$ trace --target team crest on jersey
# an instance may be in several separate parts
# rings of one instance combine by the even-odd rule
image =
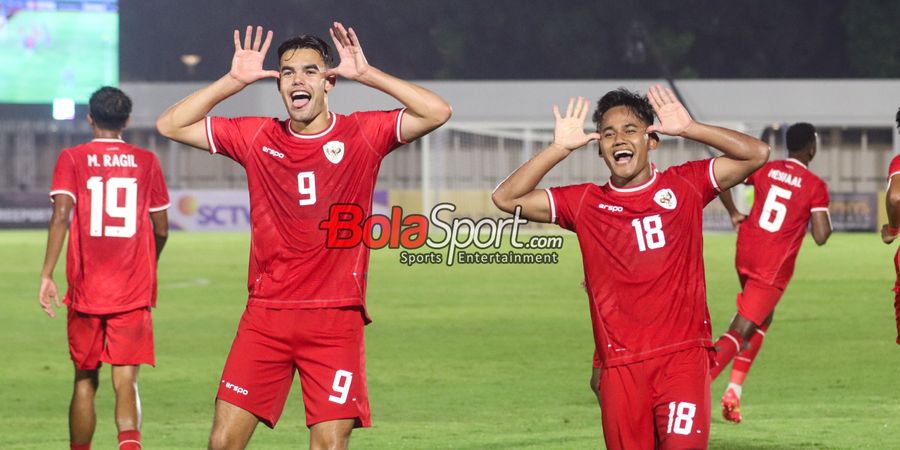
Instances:
[[[667,189],[662,189],[656,192],[654,196],[654,200],[657,204],[666,209],[671,210],[675,209],[677,204],[677,200],[674,193],[671,189],[665,188]]]
[[[339,141],[330,141],[323,145],[323,150],[326,157],[330,162],[334,164],[338,164],[342,159],[344,155],[344,143]]]

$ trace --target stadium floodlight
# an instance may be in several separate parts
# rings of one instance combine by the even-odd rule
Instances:
[[[75,100],[71,98],[53,98],[53,106],[52,115],[55,120],[73,120],[75,117]]]

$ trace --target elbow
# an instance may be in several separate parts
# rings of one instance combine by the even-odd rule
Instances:
[[[513,213],[514,208],[510,206],[513,202],[506,198],[500,194],[496,190],[491,194],[491,199],[495,206],[502,211],[508,213]]]
[[[157,119],[156,124],[156,128],[160,135],[171,139],[174,135],[175,128],[170,125],[167,115],[164,114]]]
[[[762,167],[768,160],[770,155],[771,149],[768,145],[761,141],[760,141],[753,147],[753,156],[752,160],[756,169]]]
[[[821,246],[825,244],[829,238],[832,232],[830,229],[829,230],[821,233],[814,233],[813,236],[815,243],[819,246]]]
[[[896,208],[900,207],[900,190],[890,189],[887,194],[887,202],[892,205]]]
[[[445,124],[452,116],[453,111],[451,105],[445,101],[441,101],[439,105],[432,111],[433,123],[435,129]]]

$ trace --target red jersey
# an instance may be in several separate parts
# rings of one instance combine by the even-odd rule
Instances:
[[[891,178],[895,175],[900,174],[900,155],[898,155],[893,157],[889,165],[888,183],[888,189],[890,188]],[[894,291],[900,293],[900,247],[895,254],[895,270],[897,274]],[[900,312],[898,312],[898,327],[900,327]],[[898,333],[898,343],[900,343],[900,333]]]
[[[152,152],[128,144],[119,139],[96,139],[91,142],[62,150],[55,167],[50,195],[62,194],[71,196],[75,202],[69,232],[66,273],[69,287],[64,301],[77,311],[89,314],[108,314],[155,306],[157,291],[155,239],[149,213],[169,208],[169,198],[162,171],[157,158]]]
[[[618,188],[609,183],[604,185],[584,184],[548,189],[552,221],[576,233],[582,253],[586,285],[590,300],[595,343],[605,368],[622,365],[695,347],[712,347],[711,330],[706,298],[703,256],[702,215],[704,206],[716,197],[719,191],[713,173],[714,159],[690,162],[658,173],[654,168],[653,177],[643,185],[631,188]]]
[[[748,177],[746,183],[755,187],[754,202],[748,217],[740,226],[737,241],[736,264],[738,272],[757,280],[784,289],[792,276],[796,259],[813,211],[828,211],[829,199],[827,185],[798,160],[792,159],[769,162]]]
[[[299,134],[290,129],[289,121],[258,117],[227,118],[209,117],[206,123],[210,152],[227,156],[243,166],[247,173],[251,212],[251,242],[248,283],[249,303],[274,308],[316,308],[364,305],[369,249],[363,245],[344,249],[326,248],[326,230],[320,229],[320,223],[328,219],[330,206],[337,204],[355,204],[362,208],[367,218],[371,213],[374,188],[381,161],[389,152],[403,144],[399,131],[403,110],[359,112],[347,116],[331,113],[331,122],[326,130],[314,135]]]

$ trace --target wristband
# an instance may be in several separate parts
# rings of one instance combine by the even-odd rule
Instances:
[[[888,233],[892,236],[897,236],[900,232],[900,227],[894,227],[889,224],[887,224]]]

